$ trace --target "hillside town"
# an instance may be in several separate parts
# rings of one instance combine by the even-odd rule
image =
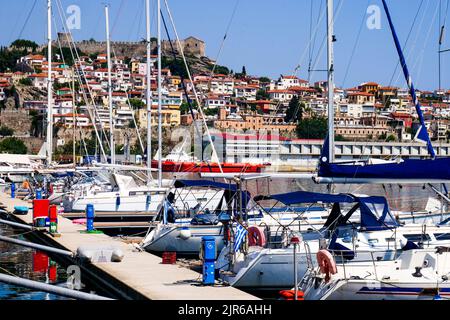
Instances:
[[[161,71],[163,88],[162,93],[162,126],[167,129],[190,125],[199,118],[194,91],[198,94],[208,125],[221,131],[250,134],[256,134],[262,130],[268,134],[276,133],[281,137],[292,139],[323,139],[326,133],[326,121],[318,121],[325,119],[327,111],[327,81],[309,82],[292,74],[283,74],[277,79],[249,75],[243,66],[242,72],[234,72],[225,67],[217,66],[214,71],[194,70],[191,81],[176,67],[180,65],[167,63]],[[69,62],[68,55],[56,54],[52,67],[54,98],[53,104],[54,126],[61,128],[57,146],[62,147],[69,142],[74,126],[80,132],[89,134],[95,124],[109,131],[107,54],[103,50],[104,42],[82,41],[77,44],[83,54],[76,57]],[[337,141],[388,141],[407,142],[412,140],[418,125],[417,116],[413,103],[407,89],[368,81],[351,88],[336,88],[334,92],[335,110],[335,131]],[[144,44],[113,43],[113,51],[128,54],[112,56],[112,97],[114,109],[114,127],[120,143],[125,143],[121,130],[147,127],[146,75],[146,57]],[[4,109],[12,88],[28,88],[43,92],[47,90],[48,64],[45,54],[37,48],[19,48],[15,47],[7,50],[22,50],[26,53],[18,58],[14,68],[0,73],[0,102]],[[417,90],[417,94],[422,106],[429,133],[433,140],[448,142],[450,130],[450,89],[437,89],[433,91]],[[18,98],[15,108],[45,118],[47,103],[44,95],[36,99]],[[157,75],[157,56],[152,54],[149,58],[151,63],[152,125],[156,126],[158,122]],[[205,58],[205,43],[193,36],[183,40],[183,51],[193,58],[200,60]],[[68,34],[59,34],[58,42],[70,46],[66,38]],[[170,48],[168,41],[163,41],[163,48],[167,53]],[[37,135],[38,130],[29,129],[31,135]]]

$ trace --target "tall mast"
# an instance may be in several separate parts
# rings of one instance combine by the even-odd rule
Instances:
[[[52,4],[51,0],[48,0],[47,3],[48,8],[47,9],[48,36],[48,59],[47,57],[48,64],[47,73],[48,71],[47,90],[47,133],[46,139],[47,149],[47,164],[50,164],[52,161],[53,134],[53,118],[52,111],[53,113],[52,104],[53,97],[52,86],[52,33],[51,19],[52,13]]]
[[[408,86],[412,100],[415,106],[418,117],[421,125],[417,131],[416,135],[414,139],[421,141],[426,143],[428,151],[432,159],[435,159],[436,155],[429,136],[421,108],[420,102],[416,94],[415,87],[411,78],[407,64],[394,26],[386,0],[382,0],[383,5],[389,24],[401,65],[403,70],[404,76]]]
[[[151,126],[152,128],[151,121],[152,118],[151,113],[152,102],[151,85],[151,67],[150,63],[151,55],[151,45],[150,22],[150,0],[146,0],[146,29],[147,53],[146,51],[147,57],[146,63],[147,71],[147,85],[146,92],[147,114],[147,168],[149,169],[147,173],[147,184],[149,185],[151,180],[152,156],[151,158],[152,153],[151,144],[152,137],[151,136]]]
[[[327,59],[328,81],[328,126],[329,130],[328,134],[329,144],[329,154],[328,158],[330,163],[334,162],[334,151],[335,147],[334,136],[334,57],[333,48],[334,36],[334,32],[333,23],[334,25],[333,8],[334,10],[333,0],[327,0]]]
[[[162,68],[161,55],[161,2],[162,1],[158,0],[157,5],[157,16],[158,14],[157,26],[158,40],[157,38],[158,56],[158,150],[159,148],[158,157],[158,186],[162,188],[162,120],[161,111],[162,97],[161,93],[162,81],[161,76],[162,78],[161,66]]]
[[[439,0],[439,32],[438,61],[438,68],[439,86],[439,90],[443,89],[442,86],[442,72],[441,68],[442,64],[441,59],[441,54],[443,53],[442,46],[445,28],[445,24],[442,24],[442,20],[441,16],[442,12],[442,0]]]
[[[73,110],[72,108],[73,114],[73,119],[72,117],[73,123],[73,143],[72,141],[73,147],[73,161],[74,169],[76,166],[76,119],[76,114],[75,95],[75,69],[76,68],[72,67],[72,102]]]
[[[107,57],[108,79],[108,94],[109,114],[110,136],[111,161],[111,164],[115,164],[115,154],[114,131],[113,111],[112,92],[112,87],[111,64],[111,55],[110,44],[109,21],[109,9],[107,4],[105,7],[106,29],[107,51]]]

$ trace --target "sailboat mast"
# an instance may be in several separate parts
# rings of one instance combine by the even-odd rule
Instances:
[[[112,91],[112,87],[111,64],[111,56],[110,43],[109,20],[109,9],[107,4],[105,7],[106,30],[107,50],[107,65],[108,73],[108,96],[109,114],[110,136],[110,144],[111,164],[115,164],[115,154],[114,131],[113,112]]]
[[[333,23],[334,25],[333,8],[334,10],[333,0],[327,0],[327,59],[328,81],[327,85],[328,87],[328,124],[329,153],[328,157],[330,163],[334,162],[334,152],[335,148],[334,135],[334,55],[333,48],[334,36],[334,32]]]
[[[76,113],[75,94],[75,69],[76,68],[72,67],[72,109],[73,115],[72,119],[73,123],[73,140],[72,144],[73,150],[73,161],[74,169],[76,166]]]
[[[47,164],[50,164],[52,162],[53,130],[53,113],[52,102],[53,98],[52,85],[52,32],[51,20],[52,12],[52,0],[47,0],[47,12],[48,34],[48,59],[47,57],[48,64],[47,73],[48,71],[47,90],[47,134],[46,138],[47,150]]]
[[[420,102],[416,94],[415,87],[411,78],[404,54],[397,35],[391,16],[389,9],[385,0],[382,0],[383,5],[389,24],[401,65],[403,70],[404,76],[408,86],[410,93],[412,99],[415,106],[416,110],[421,126],[417,131],[415,139],[427,143],[427,148],[430,155],[432,159],[435,159],[436,155],[429,136],[423,115],[421,108]]]
[[[441,18],[442,12],[442,0],[439,0],[439,34],[438,53],[438,70],[439,84],[439,88],[437,89],[441,90],[442,88],[442,74],[441,76],[442,71],[441,68],[442,64],[441,60],[442,48],[443,39],[444,35],[445,25],[441,24],[442,22],[442,16]]]
[[[159,148],[158,157],[158,186],[162,188],[162,117],[161,113],[162,95],[161,96],[162,78],[161,80],[162,75],[161,68],[162,68],[161,53],[161,2],[162,1],[158,0],[157,5],[158,16],[157,25],[157,29],[158,37],[157,41],[158,53],[158,150]]]
[[[149,169],[147,173],[147,184],[149,185],[151,181],[152,155],[151,140],[152,140],[151,133],[151,109],[152,105],[151,82],[151,67],[150,63],[151,55],[151,45],[150,22],[150,0],[146,0],[146,39],[147,45],[146,50],[147,58],[146,62],[147,82],[146,93],[147,115],[147,168]]]

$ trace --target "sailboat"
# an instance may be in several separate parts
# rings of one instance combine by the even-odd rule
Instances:
[[[415,140],[426,143],[428,152],[431,159],[397,159],[389,161],[379,161],[363,160],[340,162],[334,162],[334,131],[333,87],[332,82],[333,67],[332,56],[332,42],[328,43],[331,47],[331,59],[328,66],[329,74],[329,106],[328,115],[329,133],[324,145],[322,153],[319,161],[319,168],[318,173],[314,180],[319,183],[399,183],[403,184],[432,183],[446,183],[450,181],[450,157],[437,157],[430,139],[424,119],[420,103],[417,97],[416,92],[389,10],[386,1],[382,0],[383,6],[385,10],[402,69],[419,119],[420,125],[415,136]]]
[[[446,247],[439,249],[421,249],[402,252],[400,256],[394,260],[380,261],[371,260],[358,262],[342,263],[337,263],[333,274],[326,275],[318,270],[308,271],[301,283],[301,287],[304,291],[304,300],[438,300],[450,297],[450,285],[448,281],[449,271],[447,266],[450,262],[450,253]]]

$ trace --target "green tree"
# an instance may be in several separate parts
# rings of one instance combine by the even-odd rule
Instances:
[[[32,110],[28,113],[31,118],[30,133],[31,136],[38,137],[42,137],[43,133],[43,115],[38,113],[36,110]]]
[[[13,137],[8,137],[10,138],[6,138],[0,142],[0,151],[1,153],[22,154],[26,154],[27,152],[27,148],[23,141],[17,138]]]
[[[188,75],[184,62],[178,59],[174,60],[173,58],[169,58],[164,56],[161,59],[162,68],[169,68],[171,71],[173,75],[175,75],[179,76],[183,78],[188,78]],[[188,60],[188,64],[189,66],[189,62]]]
[[[0,136],[12,136],[14,134],[14,130],[6,126],[1,126],[0,129]]]
[[[246,67],[244,65],[242,68],[242,72],[241,72],[243,76],[246,76],[247,75],[246,71]]]
[[[5,47],[0,47],[0,72],[12,71],[16,66],[18,58],[19,59],[23,56],[27,55],[27,51],[25,50],[21,50],[13,49],[11,50]]]
[[[327,118],[318,116],[314,116],[310,118],[306,118],[299,121],[297,126],[296,131],[298,138],[303,139],[324,139],[328,132],[328,127]]]
[[[24,49],[31,48],[33,52],[34,51],[37,49],[38,45],[36,42],[24,39],[18,39],[14,41],[13,41],[10,46],[13,47],[15,47],[17,49]]]
[[[216,65],[214,71],[215,74],[223,74],[228,75],[230,74],[230,70],[227,67],[219,65]],[[211,64],[210,68],[212,71],[213,66]]]
[[[180,112],[181,114],[185,114],[190,113],[189,105],[188,102],[184,101],[180,106]],[[193,109],[197,109],[197,105],[196,101],[191,101],[191,106],[192,104]]]
[[[272,81],[267,77],[260,77],[259,79],[260,83],[269,83]]]
[[[335,136],[334,140],[337,141],[347,141],[347,139],[342,135],[339,134]]]
[[[297,96],[293,96],[293,97],[289,103],[286,113],[285,120],[285,122],[297,122],[302,119],[303,115],[303,111],[304,105],[303,103],[300,103],[299,99]]]
[[[205,108],[204,110],[204,114],[207,116],[213,116],[218,114],[218,108]]]
[[[270,98],[270,97],[266,90],[262,89],[259,89],[256,94],[256,99],[259,100],[266,100]]]
[[[73,66],[74,62],[74,60],[72,56],[72,52],[71,48],[67,47],[60,47],[62,48],[56,47],[52,47],[52,57],[53,61],[57,61],[57,54],[60,58],[60,61],[63,61],[63,57],[66,65],[71,66]],[[48,49],[46,46],[42,51],[42,55],[47,56],[48,54]],[[77,53],[78,51],[79,56],[85,56],[86,54],[77,48]]]
[[[129,99],[130,104],[133,109],[140,109],[144,107],[145,105],[144,101],[140,99],[136,98],[133,98]]]
[[[19,80],[19,83],[25,86],[31,86],[32,84],[32,80],[29,78],[23,78]]]
[[[389,142],[396,141],[396,137],[395,136],[391,134],[392,135],[390,135],[386,138],[386,142]]]

